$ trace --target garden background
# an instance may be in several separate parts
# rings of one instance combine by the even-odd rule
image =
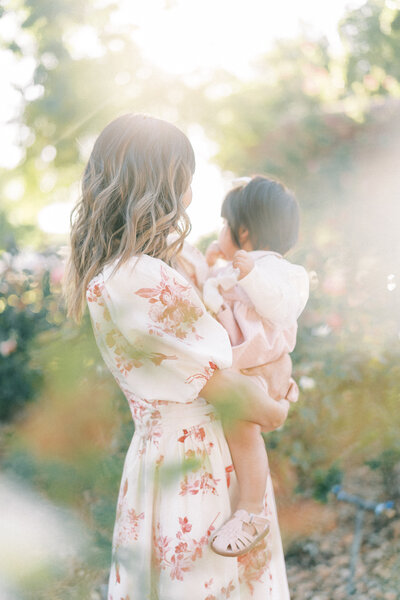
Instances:
[[[125,454],[134,430],[128,404],[106,370],[94,342],[87,311],[81,327],[67,320],[60,288],[69,235],[50,226],[64,213],[67,222],[71,204],[79,196],[79,179],[97,133],[113,118],[126,112],[146,112],[171,121],[208,143],[224,192],[233,178],[260,172],[282,178],[296,193],[302,209],[301,240],[288,259],[305,265],[310,274],[311,299],[299,322],[298,344],[292,357],[302,396],[281,429],[265,436],[271,466],[293,600],[332,600],[345,597],[355,508],[339,504],[330,491],[334,484],[376,502],[394,500],[395,509],[379,516],[368,514],[357,570],[357,598],[400,599],[400,523],[397,513],[400,495],[400,383],[400,304],[399,300],[400,218],[400,4],[392,0],[370,0],[344,12],[338,26],[342,48],[333,50],[328,39],[304,27],[297,37],[278,39],[252,63],[251,76],[244,78],[222,68],[198,70],[190,77],[167,73],[143,55],[130,23],[113,18],[119,3],[70,0],[16,0],[0,4],[0,61],[14,60],[13,113],[3,114],[5,150],[9,163],[0,175],[0,530],[0,596],[6,599],[101,599],[107,579],[118,488]],[[218,220],[209,218],[209,230],[189,239],[203,250],[218,230]],[[91,52],[79,51],[79,41],[87,36],[94,40]],[[175,2],[165,2],[164,10],[174,10]],[[195,196],[192,204],[202,206],[204,199]],[[218,215],[220,198],[210,209]]]

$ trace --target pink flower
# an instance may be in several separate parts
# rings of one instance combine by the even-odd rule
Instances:
[[[324,281],[322,286],[323,292],[332,296],[336,297],[340,296],[344,294],[346,289],[346,283],[345,278],[343,273],[339,271],[331,274],[326,277]]]
[[[186,542],[180,542],[175,548],[175,553],[179,554],[183,553],[187,551],[188,545]]]
[[[178,437],[178,442],[182,442],[183,443],[189,435],[189,433],[187,429],[183,429],[183,434],[179,439]]]
[[[50,279],[52,284],[60,284],[63,278],[64,272],[64,265],[62,264],[53,268],[50,274]]]
[[[182,581],[183,581],[183,571],[187,570],[186,568],[182,568],[178,561],[177,563],[174,556],[173,555],[170,562],[174,565],[171,571],[170,576],[172,580],[176,579]]]
[[[233,592],[235,588],[232,581],[230,581],[227,588],[223,587],[221,590],[221,591],[225,598],[229,598],[231,594],[231,592]]]
[[[167,305],[171,304],[173,300],[173,296],[170,289],[166,286],[161,292],[159,297],[160,301],[163,305]]]
[[[341,328],[343,324],[343,320],[342,316],[337,313],[333,313],[327,317],[327,324],[334,330],[340,329]]]
[[[195,433],[195,439],[197,439],[201,441],[204,441],[205,437],[205,431],[203,427],[199,427],[198,429],[196,426]]]
[[[10,354],[16,350],[17,346],[17,341],[13,338],[8,338],[10,339],[4,341],[0,343],[0,354],[5,357],[9,356]]]
[[[189,524],[187,517],[183,517],[185,518],[179,518],[179,522],[181,526],[182,532],[185,533],[190,532],[192,528],[192,526],[193,525]]]

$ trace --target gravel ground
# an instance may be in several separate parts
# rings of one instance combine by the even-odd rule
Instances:
[[[292,600],[341,600],[345,599],[366,600],[400,600],[400,525],[399,502],[395,503],[395,509],[388,515],[377,516],[370,512],[366,512],[364,517],[362,542],[358,558],[355,576],[355,590],[353,594],[349,593],[347,585],[350,569],[350,551],[354,536],[356,507],[336,500],[333,496],[331,503],[338,511],[337,527],[329,533],[316,533],[305,539],[297,540],[285,552],[288,577]],[[349,493],[378,502],[387,500],[380,484],[378,475],[363,467],[358,472],[346,477],[342,488]],[[365,476],[368,476],[368,487],[365,482]]]

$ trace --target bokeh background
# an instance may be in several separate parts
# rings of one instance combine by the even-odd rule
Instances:
[[[311,299],[299,322],[298,344],[292,357],[302,396],[281,429],[265,436],[272,472],[293,600],[333,600],[346,597],[356,508],[338,501],[330,491],[333,485],[375,502],[394,501],[394,509],[378,515],[366,513],[355,581],[357,599],[400,599],[400,520],[398,514],[400,491],[400,299],[400,2],[393,0],[353,2],[207,0],[12,0],[0,2],[0,166],[0,597],[4,599],[103,599],[111,555],[111,538],[123,461],[134,429],[126,401],[106,370],[94,342],[87,312],[80,328],[66,319],[60,285],[68,246],[69,214],[79,195],[79,180],[96,136],[110,120],[126,112],[146,112],[176,123],[191,137],[198,160],[189,212],[194,226],[188,240],[203,250],[218,232],[221,200],[235,177],[260,173],[280,178],[295,191],[302,209],[301,239],[288,258],[305,265],[311,277]]]

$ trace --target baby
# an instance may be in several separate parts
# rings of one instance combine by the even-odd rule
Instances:
[[[232,189],[224,199],[221,212],[225,222],[217,241],[211,244],[206,253],[209,275],[203,286],[203,301],[229,333],[233,352],[233,367],[250,376],[274,399],[286,398],[295,402],[298,397],[298,387],[292,378],[289,390],[284,382],[289,381],[292,366],[289,354],[295,348],[298,318],[305,306],[309,293],[309,279],[306,271],[302,266],[291,263],[283,257],[297,242],[299,227],[299,206],[293,194],[281,183],[262,176],[243,179],[240,185]],[[268,520],[262,513],[268,470],[268,460],[259,424],[239,421],[238,425],[225,431],[239,485],[239,500],[234,514],[213,535],[211,546],[216,553],[226,556],[238,556],[250,551],[268,532]],[[223,267],[215,266],[219,257],[229,262]],[[277,368],[272,364],[283,356]]]

